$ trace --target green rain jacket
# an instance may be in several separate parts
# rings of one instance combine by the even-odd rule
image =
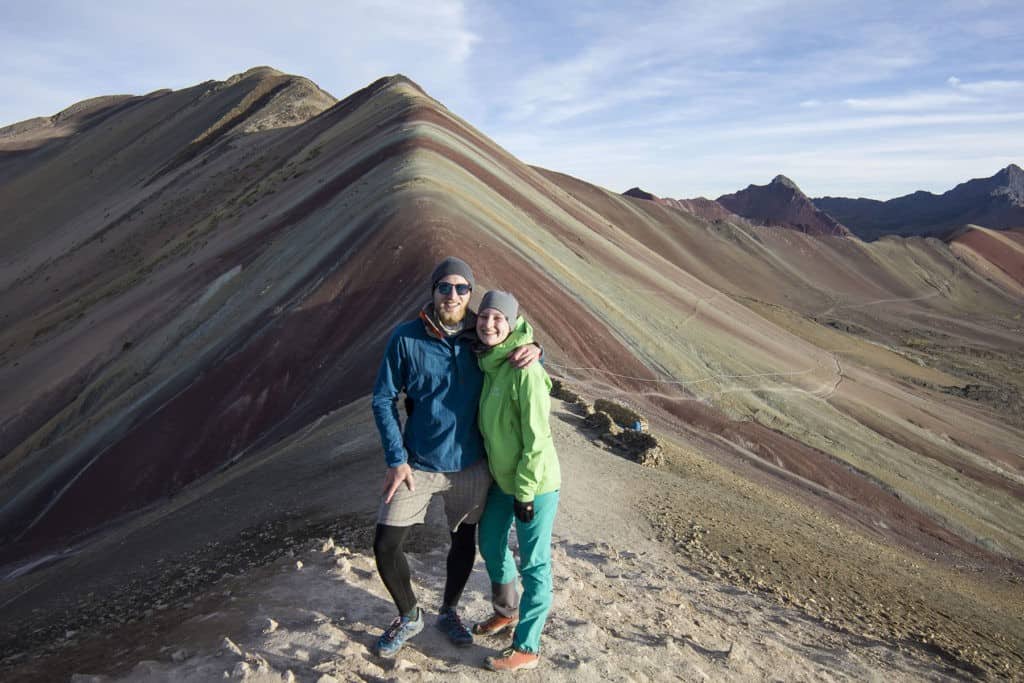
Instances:
[[[509,337],[501,343],[482,352],[478,360],[484,376],[478,421],[483,436],[491,474],[501,490],[522,502],[530,502],[537,495],[560,489],[560,469],[549,425],[551,379],[538,362],[520,371],[505,361],[510,350],[533,342],[532,327],[520,316]]]

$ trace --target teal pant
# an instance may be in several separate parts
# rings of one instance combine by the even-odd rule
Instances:
[[[520,570],[524,592],[518,606],[519,621],[513,637],[513,647],[523,651],[539,653],[541,633],[551,606],[552,596],[551,548],[552,528],[558,504],[559,492],[555,491],[536,496],[534,500],[534,518],[528,525],[516,519],[513,512],[513,496],[505,493],[496,484],[492,484],[479,525],[479,547],[495,592],[496,610],[508,615],[508,592],[514,593],[517,572],[513,556],[508,544],[510,530],[514,521],[519,544]],[[499,598],[503,595],[504,609],[499,609]]]

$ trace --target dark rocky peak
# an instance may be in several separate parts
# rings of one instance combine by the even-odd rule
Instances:
[[[989,177],[973,179],[962,183],[940,196],[942,200],[958,202],[983,200],[987,198],[998,198],[997,201],[1008,202],[1013,205],[1024,206],[1024,171],[1015,164],[1011,164]]]
[[[784,175],[780,174],[773,178],[770,185],[772,186],[786,188],[801,196],[805,196],[796,183]]]
[[[623,193],[623,195],[636,198],[652,201],[658,198],[654,195],[645,191],[638,187],[633,187]]]
[[[814,205],[792,180],[780,174],[767,185],[750,185],[746,189],[720,197],[715,201],[730,211],[758,224],[788,228],[816,235],[850,236],[848,229],[832,217]]]
[[[922,190],[886,201],[829,197],[814,200],[817,205],[848,225],[862,238],[872,240],[885,235],[920,235],[946,238],[955,234],[965,225],[979,225],[993,229],[1006,229],[1024,225],[1024,172],[1017,164],[1011,164],[989,177],[970,179],[939,195]]]
[[[1011,202],[1018,204],[1024,204],[1024,170],[1015,164],[1011,164],[994,176],[1000,185],[993,192],[994,195],[1007,195]]]

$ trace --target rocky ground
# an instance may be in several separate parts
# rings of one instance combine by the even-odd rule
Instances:
[[[906,649],[928,653],[964,676],[1018,676],[1024,661],[1022,657],[1022,576],[1013,570],[984,567],[965,558],[926,557],[897,550],[866,533],[854,533],[813,510],[783,504],[765,505],[772,491],[731,482],[743,492],[744,501],[715,505],[715,496],[708,496],[699,521],[689,512],[661,505],[662,513],[653,515],[661,539],[671,543],[694,565],[710,575],[769,597],[779,604],[797,607],[807,616],[844,633],[869,641],[878,640]],[[669,467],[685,468],[677,451],[667,448]],[[754,522],[759,509],[775,511],[774,518]],[[729,476],[720,470],[708,479]],[[695,467],[711,467],[704,462]]]
[[[552,422],[564,470],[564,487],[555,540],[555,604],[544,641],[544,667],[520,678],[568,680],[936,680],[1017,675],[1021,625],[1006,622],[1006,641],[993,640],[979,607],[988,599],[1020,600],[1020,584],[998,577],[976,577],[924,559],[912,561],[797,504],[780,502],[768,487],[739,483],[736,475],[664,439],[665,465],[647,469],[618,456],[591,435],[579,416],[557,403]],[[23,620],[17,629],[6,623],[4,680],[78,680],[198,681],[232,679],[279,681],[479,679],[488,675],[479,668],[484,657],[506,645],[500,638],[457,651],[435,629],[427,628],[394,663],[374,658],[370,649],[394,610],[373,568],[368,520],[359,515],[312,523],[301,515],[245,529],[242,533],[162,561],[150,576],[141,575],[110,594],[83,595],[76,604]],[[443,583],[443,531],[435,514],[409,544],[421,603],[433,615]],[[947,605],[948,623],[942,623],[935,596],[921,591],[959,576],[992,592],[971,604]],[[488,614],[487,578],[479,562],[462,604],[468,620]]]
[[[582,543],[559,537],[554,549],[556,599],[544,642],[545,663],[542,669],[517,678],[532,680],[881,680],[895,675],[908,679],[945,680],[943,667],[907,655],[881,641],[856,639],[829,630],[795,609],[772,604],[747,591],[709,580],[678,565],[644,538],[626,549],[603,542]],[[222,591],[205,597],[203,608],[164,636],[162,647],[117,676],[76,675],[71,680],[205,681],[226,678],[269,681],[468,680],[499,676],[480,669],[483,658],[507,645],[506,638],[485,639],[468,649],[454,649],[441,633],[429,627],[393,662],[374,657],[371,649],[392,608],[378,581],[370,555],[327,540],[260,570],[248,578],[223,582]],[[421,601],[432,610],[443,588],[443,550],[434,549],[412,555],[412,567],[417,574]],[[462,607],[469,618],[486,616],[486,574],[477,570]]]

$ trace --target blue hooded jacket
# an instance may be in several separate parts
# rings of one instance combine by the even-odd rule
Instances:
[[[463,470],[484,456],[483,440],[478,428],[477,416],[483,379],[473,347],[477,340],[475,332],[475,315],[468,311],[464,331],[452,337],[445,337],[432,321],[429,304],[420,313],[419,319],[400,324],[392,333],[374,386],[372,406],[388,466],[393,467],[406,463],[416,469],[434,472],[453,472]],[[397,405],[401,392],[411,401],[411,411],[402,432]]]

